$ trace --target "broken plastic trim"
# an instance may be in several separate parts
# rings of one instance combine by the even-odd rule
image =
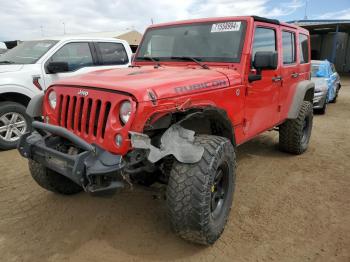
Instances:
[[[185,163],[195,163],[200,161],[202,157],[204,152],[204,148],[202,146],[194,145],[195,133],[194,131],[186,129],[182,127],[178,124],[174,124],[168,129],[164,133],[161,138],[161,145],[159,149],[151,144],[151,139],[147,135],[140,133],[130,131],[131,137],[131,143],[133,148],[146,149],[150,150],[148,156],[148,160],[152,163],[154,163],[165,157],[165,156],[172,155],[180,162]]]

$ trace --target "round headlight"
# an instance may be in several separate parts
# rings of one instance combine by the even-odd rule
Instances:
[[[120,118],[124,125],[125,124],[129,121],[129,120],[131,113],[132,109],[132,105],[131,105],[130,101],[125,101],[121,104],[120,109]]]
[[[55,109],[57,104],[57,96],[55,91],[51,91],[49,94],[48,98],[50,106],[53,109]]]

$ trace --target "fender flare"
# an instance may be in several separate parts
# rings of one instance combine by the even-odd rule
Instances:
[[[299,82],[296,88],[292,103],[291,104],[288,114],[288,119],[296,119],[297,117],[303,102],[305,101],[309,101],[312,103],[313,101],[315,85],[312,81],[308,80],[304,80],[304,81]]]
[[[30,99],[35,96],[35,95],[39,93],[39,91],[37,92],[32,91],[31,89],[24,86],[18,85],[11,85],[4,84],[6,85],[0,85],[0,96],[1,94],[10,93],[17,93],[21,95],[24,95],[30,98]]]

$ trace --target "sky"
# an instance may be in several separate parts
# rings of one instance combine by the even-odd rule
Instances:
[[[152,22],[157,23],[194,18],[245,15],[258,15],[270,18],[276,18],[282,21],[299,20],[304,18],[305,14],[306,1],[307,5],[306,11],[308,19],[350,19],[350,0],[267,0],[137,0],[30,0],[0,0],[0,41],[11,40],[27,40],[43,37],[63,35],[65,30],[66,34],[72,34],[107,31],[113,31],[117,32],[134,29],[143,33],[146,27]]]

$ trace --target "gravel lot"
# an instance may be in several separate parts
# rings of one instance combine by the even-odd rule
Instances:
[[[350,78],[343,80],[343,88],[336,104],[330,104],[326,116],[316,115],[314,119],[314,127],[309,150],[302,156],[293,156],[279,152],[276,147],[278,136],[277,132],[268,132],[238,148],[238,172],[236,192],[233,206],[228,224],[222,237],[214,246],[206,248],[186,243],[172,234],[166,214],[164,201],[152,198],[153,192],[139,188],[129,191],[125,191],[110,198],[95,198],[83,193],[72,197],[66,197],[46,192],[35,184],[29,174],[26,162],[16,151],[0,152],[0,261],[162,261],[170,260],[185,261],[350,261],[350,85]]]

